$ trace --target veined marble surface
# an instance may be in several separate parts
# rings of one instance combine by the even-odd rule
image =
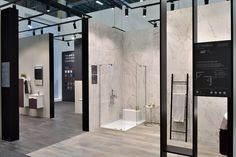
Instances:
[[[113,67],[103,66],[101,70],[102,78],[102,122],[106,123],[114,121],[122,118],[122,108],[129,108],[135,109],[137,104],[141,110],[145,103],[144,80],[145,72],[143,67],[136,65],[143,65],[147,66],[146,76],[147,86],[147,104],[154,103],[159,108],[159,92],[160,88],[159,81],[160,74],[159,69],[159,29],[144,30],[125,32],[125,33],[96,23],[90,20],[90,65],[97,64],[113,64]],[[185,80],[187,72],[190,76],[189,99],[189,138],[191,141],[192,103],[192,52],[192,17],[191,8],[168,12],[168,48],[167,46],[168,54],[168,110],[170,110],[170,90],[171,74],[174,73],[176,80]],[[224,40],[230,40],[230,2],[222,2],[203,6],[199,6],[199,15],[198,42]],[[220,124],[226,109],[226,99],[222,98],[210,98],[200,97],[198,103],[199,133],[199,142],[211,146],[218,146],[218,138]],[[99,100],[99,90],[98,85],[90,85],[90,118],[91,129],[99,127]],[[112,89],[114,89],[118,97],[112,106],[109,99]],[[154,120],[159,121],[159,109],[154,112]],[[182,128],[180,125],[176,127]],[[181,138],[179,135],[175,137]]]

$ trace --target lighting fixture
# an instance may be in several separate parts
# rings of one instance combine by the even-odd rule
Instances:
[[[65,39],[63,35],[62,40],[63,42]]]
[[[100,5],[105,5],[103,3],[98,0],[96,0],[96,3]]]
[[[43,29],[41,29],[41,34],[44,34]]]
[[[72,36],[72,40],[75,40],[75,36]]]
[[[76,22],[74,22],[73,25],[74,29],[77,29]]]
[[[173,1],[172,0],[171,5],[170,7],[171,11],[175,10],[175,5]]]
[[[33,36],[35,36],[36,32],[35,34],[35,30],[33,30]]]
[[[128,17],[129,11],[127,7],[125,9],[125,17]]]
[[[204,0],[205,5],[209,4],[209,0]]]
[[[46,11],[49,12],[50,12],[50,6],[48,4],[46,7]]]
[[[14,2],[13,7],[13,9],[16,9],[16,4]]]
[[[58,26],[58,32],[62,31],[61,30],[61,28],[59,24]]]
[[[143,17],[146,17],[147,11],[146,7],[144,7],[143,10]]]
[[[31,29],[32,28],[31,21],[29,18],[28,23],[28,27]]]
[[[70,42],[68,40],[67,44],[69,48],[70,45]]]
[[[156,28],[157,27],[157,23],[155,22],[154,24],[154,28]]]

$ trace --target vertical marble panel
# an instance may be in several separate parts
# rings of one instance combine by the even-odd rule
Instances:
[[[121,87],[122,69],[122,63],[121,65],[123,52],[122,40],[123,36],[122,37],[122,32],[107,26],[94,22],[94,20],[90,20],[89,27],[89,60],[90,70],[89,68],[90,81],[89,85],[90,85],[90,129],[92,130],[99,127],[99,111],[101,114],[101,124],[105,124],[120,119],[120,115],[122,111],[122,91]],[[98,78],[98,84],[91,84],[91,65],[102,65],[98,67],[98,71],[101,66],[101,72],[100,74],[101,78]],[[110,97],[112,93],[112,90],[114,90],[114,94],[118,97],[114,99],[114,103],[110,103]],[[99,82],[101,82],[101,103],[101,107],[99,107]],[[109,65],[112,64],[112,66]]]
[[[190,105],[189,114],[189,124],[191,124],[192,97],[191,93],[192,93],[192,31],[192,15],[191,8],[186,8],[188,9],[183,9],[169,12],[168,15],[168,104],[170,104],[170,77],[171,73],[175,74],[177,79],[181,80],[185,79],[186,72],[190,74],[190,84],[189,107]],[[221,2],[209,5],[201,6],[199,7],[198,18],[199,21],[198,26],[198,41],[202,42],[224,40],[230,40],[230,2]],[[199,143],[208,145],[218,147],[219,137],[219,129],[221,121],[225,112],[227,108],[227,103],[225,98],[213,98],[199,97],[198,100],[199,136]],[[189,138],[191,138],[191,134],[189,134]],[[190,128],[189,128],[191,133],[191,126]]]

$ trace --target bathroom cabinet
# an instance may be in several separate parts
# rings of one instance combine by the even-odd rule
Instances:
[[[29,108],[34,109],[38,109],[43,108],[44,104],[43,106],[43,100],[44,96],[41,94],[32,94],[28,96],[29,100]]]

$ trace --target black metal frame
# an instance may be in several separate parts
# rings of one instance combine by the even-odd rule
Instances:
[[[171,100],[170,117],[170,141],[172,138],[172,134],[173,132],[183,134],[185,134],[185,142],[189,141],[188,140],[188,106],[189,102],[188,104],[189,88],[189,74],[186,75],[186,81],[175,81],[174,78],[174,74],[171,74]],[[184,86],[182,85],[186,86],[185,105],[185,123],[184,121],[185,127],[185,131],[179,130],[173,130],[173,99],[174,89],[174,85]]]

